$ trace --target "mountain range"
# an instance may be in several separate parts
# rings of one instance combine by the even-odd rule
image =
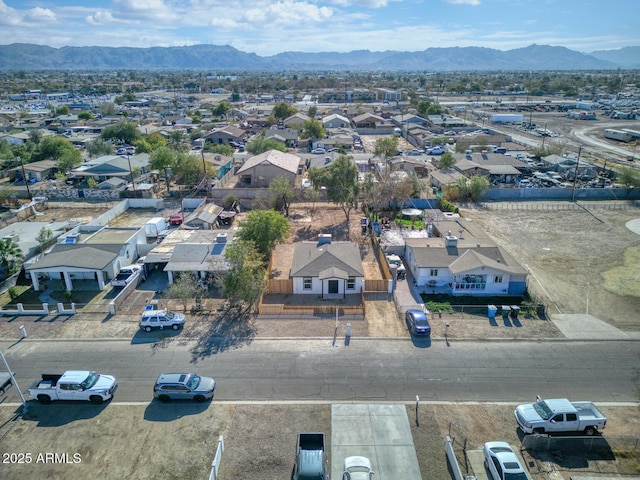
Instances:
[[[639,69],[640,65],[640,46],[628,47],[615,50],[598,51],[587,54],[559,46],[535,45],[505,51],[481,47],[428,48],[422,51],[392,51],[374,52],[367,50],[313,53],[297,52],[285,52],[270,56],[262,56],[241,51],[231,46],[201,45],[178,47],[154,47],[146,48],[89,46],[56,48],[33,44],[15,43],[0,46],[0,70],[98,70],[115,69],[138,70],[176,70],[261,71],[481,71],[510,71]]]

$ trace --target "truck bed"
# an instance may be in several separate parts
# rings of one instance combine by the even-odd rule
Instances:
[[[595,405],[595,404],[591,402],[586,401],[584,402],[572,402],[572,404],[577,411],[580,421],[604,420],[606,418],[604,416]]]
[[[41,379],[33,382],[29,389],[48,389],[52,388],[56,386],[57,382],[62,376],[61,374],[43,374]]]
[[[301,433],[298,437],[298,450],[324,450],[325,444],[325,437],[323,433]]]

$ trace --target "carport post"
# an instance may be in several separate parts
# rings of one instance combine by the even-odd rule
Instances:
[[[9,366],[4,355],[0,350],[0,356],[10,376],[12,382],[14,386],[15,386],[20,398],[23,405],[23,414],[27,414],[28,407],[25,399],[20,388],[17,383],[14,376],[12,371]]]

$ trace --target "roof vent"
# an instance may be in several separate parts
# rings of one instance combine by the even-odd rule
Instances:
[[[225,233],[218,233],[216,236],[216,243],[226,243],[227,241],[228,235]]]
[[[19,241],[19,235],[16,233],[11,233],[2,238],[5,242],[6,241],[8,240],[13,242],[16,243]]]
[[[445,235],[445,246],[448,247],[457,247],[457,243],[458,239],[456,236],[451,235],[447,235],[446,237]]]

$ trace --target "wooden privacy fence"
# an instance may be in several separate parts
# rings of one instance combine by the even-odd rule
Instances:
[[[265,293],[272,294],[293,294],[293,279],[267,279],[265,283]]]
[[[365,309],[364,305],[350,306],[322,305],[311,305],[307,306],[299,305],[273,304],[260,303],[258,307],[258,313],[268,315],[334,315],[337,307],[339,315],[344,316],[348,315],[353,316],[358,315],[365,316]]]
[[[365,292],[388,292],[388,280],[384,279],[365,279]]]

